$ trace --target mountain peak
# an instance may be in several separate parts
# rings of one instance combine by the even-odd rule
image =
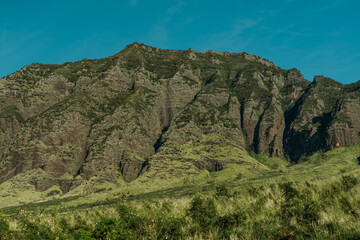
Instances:
[[[209,51],[200,53],[193,50],[161,50],[135,41],[114,57],[92,60],[86,60],[58,65],[32,65],[20,74],[16,74],[9,78],[3,78],[0,87],[0,152],[7,153],[0,156],[0,183],[27,171],[38,170],[44,174],[32,181],[40,191],[57,184],[65,192],[95,176],[114,182],[120,177],[129,182],[140,177],[148,171],[154,171],[149,175],[169,178],[200,173],[204,169],[217,172],[230,164],[241,164],[243,156],[248,154],[246,150],[278,157],[287,156],[294,161],[305,155],[337,146],[349,145],[357,140],[358,132],[349,134],[345,125],[341,130],[323,117],[331,110],[339,97],[349,97],[340,91],[333,91],[339,84],[322,76],[316,76],[314,82],[319,84],[315,91],[305,94],[309,85],[298,69],[283,70],[270,61],[251,54]],[[223,158],[216,154],[198,149],[206,149],[210,146],[219,147],[216,151],[223,151],[221,143],[226,143],[234,149],[233,156]],[[358,115],[359,109],[355,109],[348,122],[360,129],[360,122],[354,120]],[[342,106],[352,110],[351,100]],[[301,112],[303,103],[307,105],[308,112]],[[316,123],[312,123],[312,119],[321,119]],[[317,134],[315,138],[307,138],[312,134]],[[327,130],[335,129],[333,134]],[[302,147],[298,149],[299,141]]]
[[[125,49],[137,49],[152,50],[156,49],[156,48],[142,43],[136,42],[134,42],[130,44],[125,47]]]
[[[343,84],[339,82],[338,82],[335,80],[325,76],[321,75],[317,75],[315,76],[314,77],[314,83],[317,85],[322,85],[338,87],[343,87]]]

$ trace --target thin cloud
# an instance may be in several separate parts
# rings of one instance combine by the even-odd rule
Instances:
[[[239,47],[243,48],[252,42],[252,38],[248,36],[245,38],[241,38],[241,35],[246,31],[253,28],[257,27],[259,23],[265,20],[265,17],[261,18],[253,19],[248,18],[244,19],[237,19],[230,30],[217,34],[213,35],[209,37],[209,43],[208,47],[217,50],[217,49],[226,47],[233,46],[236,41],[236,46]]]
[[[146,39],[149,44],[153,44],[156,45],[160,44],[164,47],[166,47],[168,40],[169,25],[170,25],[176,15],[180,13],[183,7],[186,3],[187,2],[183,0],[179,0],[177,3],[171,6],[165,11],[164,15],[158,17],[156,24],[153,25],[150,30],[146,35],[144,39]]]
[[[329,11],[327,10],[339,7],[339,5],[343,2],[341,1],[332,1],[330,4],[328,1],[328,4],[321,7],[315,10],[318,12]]]
[[[177,13],[181,12],[181,8],[186,4],[186,2],[182,0],[179,0],[176,4],[168,8],[166,12],[166,15],[162,17],[158,20],[158,22],[164,24],[168,24],[173,18]]]
[[[130,0],[130,6],[134,6],[138,4],[139,0]]]

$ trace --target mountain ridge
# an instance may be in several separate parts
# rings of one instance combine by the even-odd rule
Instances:
[[[270,170],[251,156],[253,153],[288,159],[293,162],[303,161],[308,155],[342,146],[349,146],[357,143],[360,130],[359,110],[360,96],[358,83],[344,85],[323,76],[316,76],[313,82],[306,80],[298,69],[283,70],[270,61],[247,53],[212,52],[197,52],[193,50],[162,50],[134,42],[110,57],[99,59],[84,59],[73,63],[55,64],[31,64],[12,74],[0,79],[0,182],[8,181],[18,175],[31,174],[30,183],[41,192],[57,184],[63,192],[68,192],[91,180],[116,182],[122,179],[127,182],[137,181],[146,182],[156,179],[169,180],[198,175],[205,171],[210,172],[221,171],[230,167],[239,175]]]

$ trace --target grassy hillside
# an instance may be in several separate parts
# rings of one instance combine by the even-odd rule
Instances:
[[[360,169],[358,158],[360,154],[360,144],[349,147],[342,147],[323,153],[317,153],[309,157],[305,161],[295,165],[290,165],[282,159],[269,158],[264,155],[254,155],[263,170],[248,175],[236,169],[239,165],[230,165],[227,169],[212,173],[205,170],[195,178],[186,177],[175,183],[158,179],[158,185],[120,182],[116,184],[105,182],[97,185],[93,193],[82,196],[61,195],[58,189],[47,190],[46,195],[52,196],[54,200],[3,208],[0,220],[0,239],[194,239],[326,239],[360,239],[360,179],[359,175]],[[87,189],[83,185],[82,192]]]

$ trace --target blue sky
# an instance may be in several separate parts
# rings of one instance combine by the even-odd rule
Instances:
[[[136,41],[159,48],[178,49],[192,48],[198,51],[214,50],[236,52],[246,52],[266,58],[285,69],[297,67],[308,80],[312,80],[314,75],[325,75],[343,83],[348,83],[360,80],[360,1],[354,0],[300,0],[267,1],[263,0],[230,1],[170,0],[131,0],[115,1],[109,0],[95,1],[91,0],[33,1],[0,1],[0,77],[13,73],[24,66],[35,62],[48,63],[60,63],[88,58],[100,58],[115,54],[128,44]]]

